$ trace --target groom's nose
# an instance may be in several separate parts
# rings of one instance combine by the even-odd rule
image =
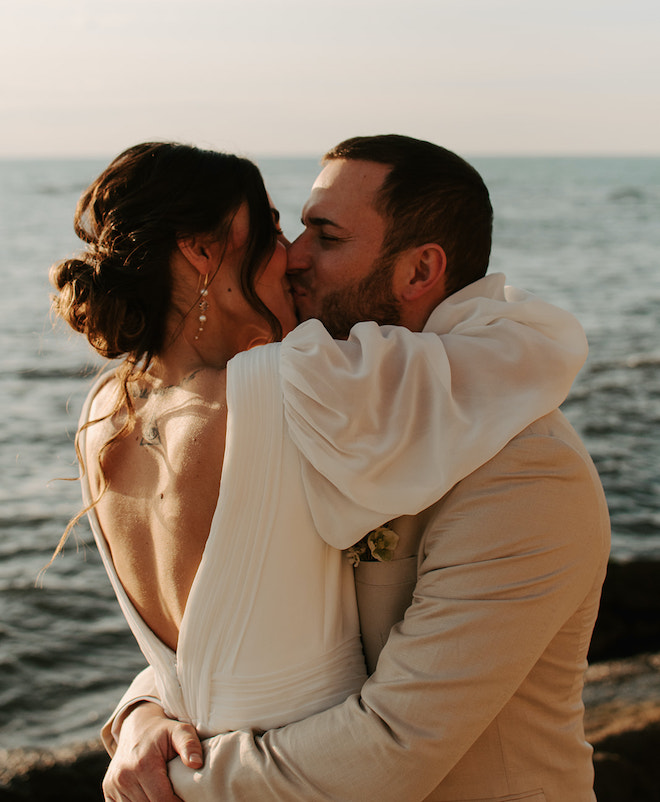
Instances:
[[[306,232],[302,232],[293,242],[289,244],[287,251],[287,273],[295,273],[307,270],[311,267],[311,261],[309,255],[309,250],[306,243]]]

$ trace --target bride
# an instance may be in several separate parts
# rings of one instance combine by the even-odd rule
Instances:
[[[359,691],[365,679],[351,562],[341,552],[397,515],[417,513],[438,499],[457,481],[492,457],[504,441],[555,406],[543,378],[550,360],[562,361],[562,346],[546,333],[526,364],[497,361],[498,348],[488,347],[488,369],[501,371],[502,397],[483,394],[483,417],[474,408],[485,361],[461,363],[461,376],[470,391],[462,394],[447,380],[453,361],[497,337],[501,328],[475,315],[463,338],[414,333],[400,327],[358,323],[346,341],[333,340],[316,319],[298,325],[287,278],[285,242],[256,165],[239,157],[171,143],[145,143],[122,152],[81,196],[74,225],[87,250],[51,269],[56,311],[104,357],[123,360],[98,379],[84,406],[77,440],[85,509],[121,608],[154,674],[159,697],[168,715],[193,724],[202,738],[237,728],[268,729],[311,715]],[[508,431],[491,427],[497,408]],[[387,543],[386,558],[397,558],[395,538]],[[466,431],[471,445],[460,450]],[[516,414],[509,408],[516,393]]]

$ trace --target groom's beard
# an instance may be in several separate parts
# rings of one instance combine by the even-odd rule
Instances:
[[[369,274],[363,278],[338,290],[329,292],[323,299],[318,317],[334,339],[346,339],[354,324],[364,321],[374,321],[380,325],[396,325],[400,323],[401,309],[392,289],[392,281],[396,257],[377,257]]]

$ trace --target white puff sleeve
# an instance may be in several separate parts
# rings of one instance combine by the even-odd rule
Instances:
[[[454,484],[494,456],[516,434],[533,421],[557,408],[564,400],[588,353],[583,331],[575,317],[523,291],[504,286],[504,275],[492,274],[446,300],[434,311],[423,333],[416,333],[400,327],[361,323],[354,326],[347,341],[334,341],[317,319],[304,322],[283,340],[280,350],[280,368],[285,416],[290,436],[300,452],[304,486],[314,521],[321,536],[333,547],[347,548],[376,526],[404,514],[415,514],[441,498]]]

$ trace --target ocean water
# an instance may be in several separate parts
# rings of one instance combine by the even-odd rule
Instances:
[[[98,363],[81,338],[51,325],[47,272],[51,263],[79,249],[71,224],[77,198],[106,162],[81,161],[0,161],[0,574],[0,747],[52,746],[95,736],[102,721],[144,661],[124,622],[85,525],[47,573],[40,588],[34,583],[71,515],[80,508],[78,484],[57,479],[76,476],[73,442],[79,409]],[[584,439],[599,469],[613,517],[613,559],[660,559],[660,159],[473,158],[490,188],[496,216],[492,270],[505,272],[508,280],[572,311],[582,321],[590,342],[590,357],[563,408]],[[300,209],[319,166],[314,159],[265,159],[260,163],[269,188],[282,213],[285,232],[292,238],[300,229]]]

